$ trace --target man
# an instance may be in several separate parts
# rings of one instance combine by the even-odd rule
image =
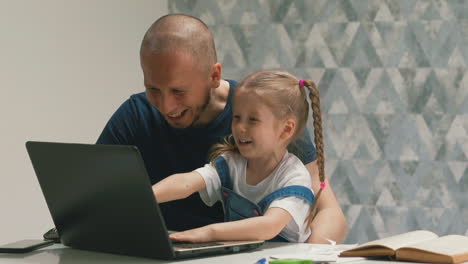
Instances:
[[[134,95],[121,105],[108,122],[97,142],[99,144],[121,144],[138,146],[153,184],[172,174],[191,171],[202,166],[208,162],[209,148],[231,132],[232,111],[231,98],[237,82],[221,79],[222,66],[217,61],[213,38],[207,26],[198,19],[187,15],[175,14],[161,17],[147,31],[141,45],[140,56],[146,92]],[[186,199],[160,204],[168,228],[174,230],[184,230],[223,221],[223,214],[220,204],[208,208],[196,194]],[[344,216],[331,188],[327,187],[319,199],[318,212],[311,226],[312,234],[308,241],[312,243],[327,243],[325,237],[340,242],[344,239],[346,228]],[[313,189],[316,194],[320,188],[314,148],[309,139],[306,143],[307,148],[301,158],[305,162],[313,180]]]

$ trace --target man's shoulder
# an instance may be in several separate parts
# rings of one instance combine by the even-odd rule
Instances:
[[[229,82],[231,88],[236,88],[239,84],[239,82],[235,80],[229,79],[223,79],[228,82]]]
[[[227,97],[232,98],[232,95],[234,91],[238,86],[239,84],[237,81],[229,79],[225,79],[229,84],[229,96]]]
[[[140,92],[142,93],[138,93],[132,94],[127,100],[126,99],[122,105],[123,107],[130,108],[137,113],[143,114],[144,113],[153,113],[153,114],[158,112],[151,104],[148,100],[145,92]]]
[[[123,102],[119,109],[115,114],[117,117],[132,120],[133,123],[137,124],[143,124],[144,122],[139,122],[146,120],[145,122],[150,121],[153,122],[158,122],[162,120],[162,118],[159,112],[155,107],[153,107],[151,103],[147,100],[145,92],[140,92],[142,93],[137,93],[133,94]]]
[[[137,103],[146,104],[150,102],[147,100],[146,93],[144,92],[139,92],[141,93],[136,93],[131,95],[130,98],[127,99],[127,101],[131,101]]]

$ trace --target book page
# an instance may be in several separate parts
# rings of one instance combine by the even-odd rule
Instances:
[[[353,250],[372,247],[377,246],[383,246],[391,249],[395,251],[396,249],[413,244],[432,239],[439,237],[434,233],[429,231],[423,230],[417,230],[419,231],[414,231],[397,235],[382,239],[371,241],[363,244]]]
[[[468,237],[459,235],[450,235],[442,237],[437,239],[426,241],[405,247],[406,248],[412,248],[440,254],[447,255],[451,256],[464,254],[468,255]]]

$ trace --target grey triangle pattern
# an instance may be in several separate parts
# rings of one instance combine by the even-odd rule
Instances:
[[[353,227],[348,233],[348,237],[352,237],[356,243],[363,243],[367,241],[378,239],[378,234],[374,225],[372,221],[372,217],[369,213],[373,213],[375,210],[370,209],[370,210],[363,206],[354,206],[350,207],[346,206],[343,208],[345,213],[350,219],[352,215],[355,218],[352,225]],[[349,210],[353,208],[355,210]]]
[[[263,68],[282,68],[300,77],[310,79],[317,83],[321,93],[327,175],[347,218],[349,229],[345,243],[366,242],[366,241],[416,229],[429,229],[441,235],[453,233],[468,235],[468,121],[468,16],[468,1],[451,0],[219,0],[168,0],[170,12],[191,14],[204,20],[213,32],[219,60],[223,65],[224,78],[241,80],[248,73]],[[313,134],[312,118],[308,118],[308,130]]]
[[[465,2],[463,1],[462,1],[451,0],[447,1],[449,7],[452,12],[453,12],[456,19],[464,19],[468,18],[468,7],[467,7]]]

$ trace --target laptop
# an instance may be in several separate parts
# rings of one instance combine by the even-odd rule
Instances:
[[[262,245],[265,241],[232,241],[208,243],[180,243],[171,241],[162,215],[153,193],[140,151],[134,146],[82,144],[28,141],[26,147],[54,223],[60,235],[61,243],[72,248],[125,255],[159,259],[169,259],[193,257],[212,254],[227,254],[256,248]]]

